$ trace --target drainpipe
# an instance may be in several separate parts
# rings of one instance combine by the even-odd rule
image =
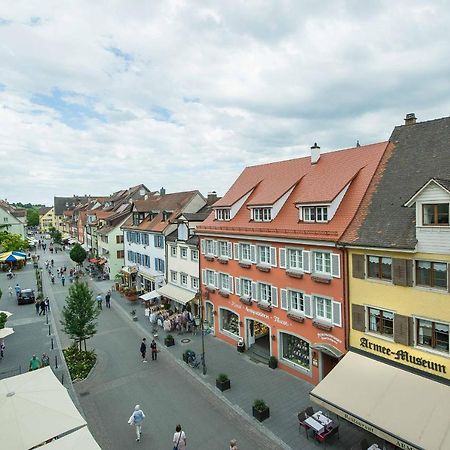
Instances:
[[[348,350],[349,348],[349,329],[350,331],[349,322],[349,285],[347,275],[348,277],[348,252],[345,244],[336,243],[336,247],[342,250],[343,260],[343,286],[344,296],[343,301],[344,323],[345,349]]]

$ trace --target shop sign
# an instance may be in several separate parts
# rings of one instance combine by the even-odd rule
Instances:
[[[342,344],[342,340],[341,340],[335,336],[332,335],[328,333],[318,333],[317,335],[319,339],[330,341],[336,344]]]
[[[399,350],[395,351],[388,347],[372,342],[368,339],[364,337],[360,337],[360,347],[374,351],[382,354],[392,358],[397,361],[409,363],[417,366],[422,368],[427,368],[433,371],[446,374],[446,366],[442,364],[437,363],[425,358],[412,355],[406,350]]]
[[[286,327],[291,326],[291,325],[288,321],[284,320],[279,317],[275,315],[271,315],[264,313],[265,312],[255,310],[247,306],[245,306],[245,311],[249,313],[259,317],[266,320],[271,320],[271,319],[278,324],[282,325]],[[244,309],[244,305],[233,301],[231,302],[230,302],[233,307],[237,309],[242,310]]]

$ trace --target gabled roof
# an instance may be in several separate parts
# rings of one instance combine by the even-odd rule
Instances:
[[[409,199],[407,201],[404,206],[408,207],[412,206],[415,202],[416,200],[421,194],[430,184],[434,184],[438,186],[449,194],[450,194],[450,181],[448,180],[444,180],[432,178],[424,185]]]
[[[393,146],[386,153],[381,161],[380,168],[369,189],[368,195],[364,199],[358,219],[350,226],[348,232],[343,236],[343,241],[349,244],[361,246],[387,248],[410,249],[414,250],[416,245],[415,222],[416,215],[415,208],[408,208],[404,206],[407,201],[412,198],[414,194],[432,178],[446,184],[450,171],[450,117],[395,127],[390,138]]]
[[[3,209],[15,218],[22,217],[26,217],[26,209],[22,208],[18,208],[10,204],[6,201],[0,199],[0,207]]]
[[[249,192],[249,187],[254,188],[246,202],[240,209],[234,218],[229,221],[216,221],[212,213],[197,229],[199,233],[207,231],[259,235],[273,235],[322,240],[335,241],[341,236],[353,217],[387,146],[388,142],[374,144],[341,150],[322,154],[316,164],[311,164],[310,156],[244,168],[244,170],[220,202],[214,203],[214,209],[218,206],[229,206]],[[299,222],[299,215],[295,203],[329,203],[351,182],[350,186],[333,218],[327,223],[311,223]],[[276,217],[270,222],[251,222],[248,207],[259,205],[272,205],[282,196],[291,190],[292,191]]]
[[[63,211],[67,209],[76,207],[81,203],[86,203],[91,198],[87,196],[74,196],[72,197],[60,197],[54,196],[54,213],[57,217],[63,215]]]
[[[53,207],[43,207],[38,210],[40,216],[42,216],[48,213],[52,208]]]

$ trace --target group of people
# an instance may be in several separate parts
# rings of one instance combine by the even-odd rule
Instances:
[[[61,279],[61,282],[64,287],[65,283],[67,270],[67,266],[57,267],[56,272],[57,278]],[[50,261],[46,261],[45,264],[47,270],[50,277],[52,283],[54,284],[55,282],[55,277],[53,273],[54,263],[53,259]],[[69,280],[71,284],[74,280],[75,272],[75,268],[70,268],[69,273]]]
[[[50,361],[49,356],[45,353],[42,354],[41,360],[34,354],[33,354],[29,364],[29,371],[37,370],[37,369],[48,366],[50,365]]]
[[[107,308],[111,308],[111,291],[109,290],[105,295],[105,300],[106,306]],[[103,299],[103,298],[102,294],[99,293],[96,297],[96,298],[98,309],[102,309]]]
[[[46,298],[42,300],[36,299],[35,301],[36,315],[40,315],[39,316],[43,314],[45,316],[50,310],[49,302],[49,298],[48,297],[44,297]]]
[[[198,326],[192,313],[187,308],[183,308],[182,312],[174,312],[170,310],[162,310],[155,307],[145,309],[145,315],[149,317],[149,321],[153,326],[157,325],[164,329],[164,331],[171,332],[177,332],[180,334],[187,332],[197,333]]]
[[[142,357],[142,361],[145,363],[147,362],[146,357],[147,345],[145,336],[142,340],[140,347],[140,352]],[[157,346],[155,339],[152,339],[150,346],[152,356],[152,360],[157,360],[157,355],[158,351]]]

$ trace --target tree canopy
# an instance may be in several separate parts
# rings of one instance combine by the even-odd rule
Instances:
[[[100,312],[93,297],[93,293],[89,289],[87,283],[80,282],[76,282],[69,287],[69,294],[66,300],[66,304],[62,310],[62,318],[61,323],[63,327],[63,331],[70,336],[81,350],[81,343],[96,334],[97,330],[97,318]]]
[[[31,207],[32,208],[27,208],[27,225],[30,226],[38,226],[39,224],[39,213],[38,209]]]
[[[28,249],[29,244],[27,240],[23,239],[21,235],[0,230],[0,247],[2,252],[13,251],[24,250]]]
[[[49,233],[54,242],[60,244],[62,240],[62,235],[60,231],[52,227],[49,231]]]
[[[70,259],[78,264],[82,264],[82,262],[86,259],[87,255],[87,253],[80,244],[75,244],[71,251],[70,252]]]

